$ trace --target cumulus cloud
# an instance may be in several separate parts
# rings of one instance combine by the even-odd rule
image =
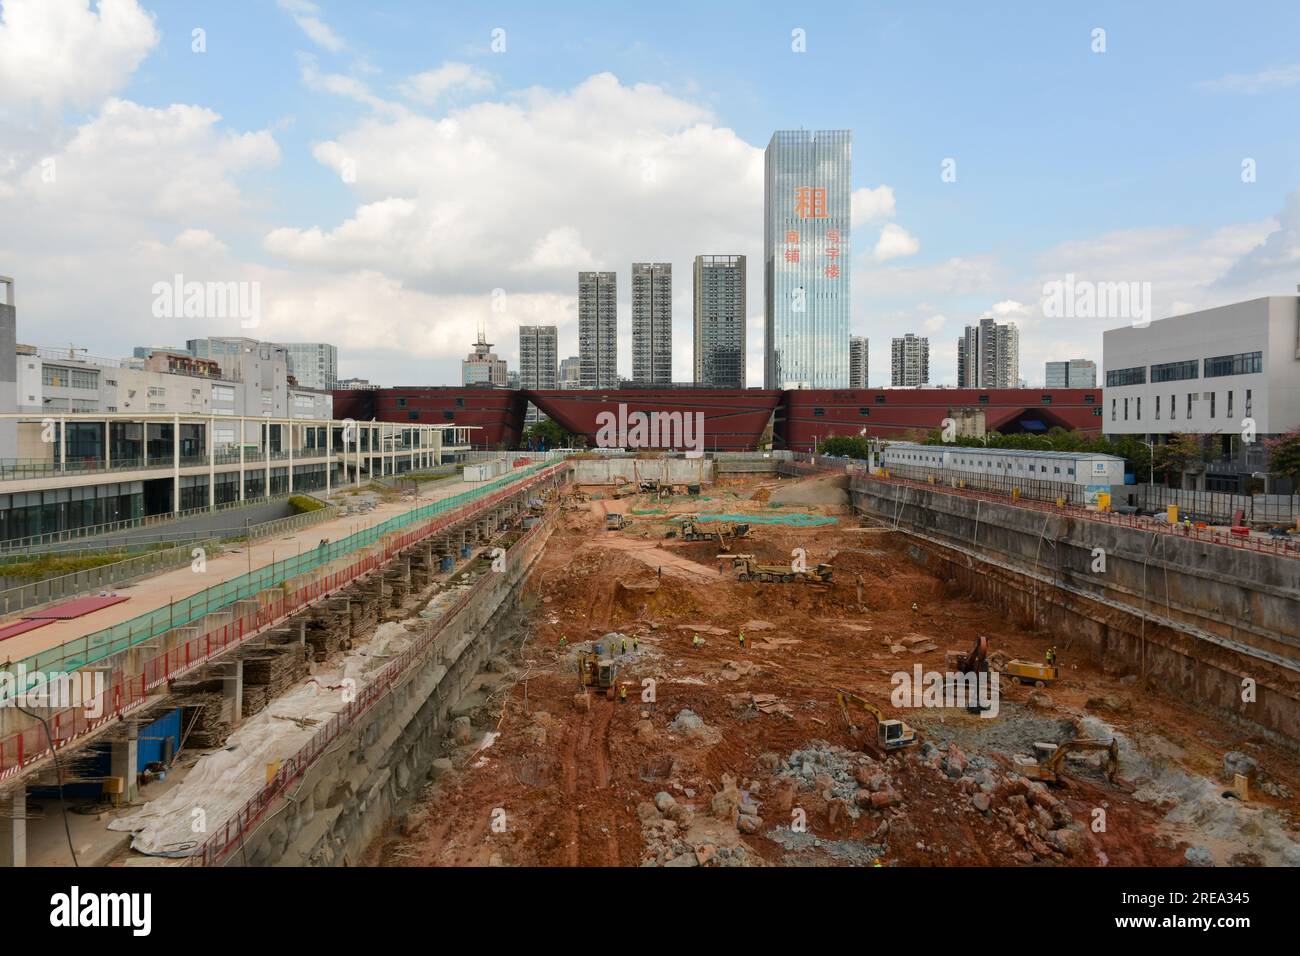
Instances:
[[[0,117],[19,114],[32,109],[52,112],[67,106],[88,109],[122,88],[159,38],[152,15],[144,11],[135,0],[103,0],[93,9],[88,0],[8,0],[0,6]]]
[[[413,75],[399,86],[399,91],[410,100],[426,105],[433,105],[451,91],[481,92],[493,88],[492,76],[485,71],[464,63],[448,62],[436,69]]]
[[[896,224],[888,223],[882,229],[873,251],[874,257],[879,261],[908,256],[915,254],[920,248],[919,241],[904,229]]]
[[[851,224],[854,229],[874,221],[891,218],[895,215],[895,198],[892,188],[886,185],[875,188],[861,188],[854,190],[851,196]]]

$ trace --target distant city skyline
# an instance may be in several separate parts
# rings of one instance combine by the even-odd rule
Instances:
[[[955,339],[985,315],[1019,326],[1021,374],[1037,385],[1047,361],[1074,355],[1100,362],[1102,332],[1131,320],[1118,314],[1047,315],[1045,287],[1072,276],[1086,283],[1151,282],[1152,318],[1294,290],[1300,246],[1300,146],[1284,122],[1300,105],[1291,30],[1259,31],[1259,22],[1295,22],[1294,5],[1265,1],[1247,18],[1170,17],[1139,4],[1107,10],[1108,51],[1094,52],[1088,25],[1073,10],[895,9],[884,22],[868,8],[808,9],[797,24],[808,42],[796,53],[786,12],[758,7],[739,20],[725,8],[659,8],[651,19],[581,4],[546,10],[503,0],[510,50],[494,52],[488,30],[437,5],[378,0],[364,8],[323,3],[309,30],[283,4],[227,5],[121,0],[99,17],[85,4],[54,0],[28,5],[28,28],[17,28],[11,3],[0,17],[8,62],[42,63],[42,70],[4,73],[13,162],[0,166],[0,215],[26,228],[1,254],[0,273],[19,277],[30,339],[117,357],[129,345],[242,334],[273,342],[327,342],[339,347],[339,379],[456,383],[469,329],[481,327],[515,368],[518,325],[556,325],[561,354],[578,352],[575,272],[619,272],[617,368],[632,375],[630,263],[649,260],[673,265],[673,381],[691,380],[692,292],[682,280],[698,254],[747,255],[746,384],[763,382],[763,152],[776,129],[852,131],[848,334],[874,339],[869,380],[889,380],[888,341],[911,330],[933,340],[932,383],[956,384]],[[152,312],[153,286],[175,279],[259,286],[259,316]],[[265,55],[239,60],[228,44],[176,56],[199,11],[209,38],[255,31]],[[992,102],[1020,121],[1013,169],[986,109]],[[1160,115],[1163,123],[1135,129],[1125,151],[1110,149],[1115,115]],[[1191,128],[1223,149],[1190,152],[1161,129]],[[958,67],[969,51],[1010,45],[1018,58],[986,57],[977,72]],[[1055,102],[1071,104],[1073,150],[1062,150]],[[862,98],[834,91],[900,88],[899,96]],[[53,261],[78,262],[76,282],[50,272]],[[1051,74],[1050,88],[1022,80]]]

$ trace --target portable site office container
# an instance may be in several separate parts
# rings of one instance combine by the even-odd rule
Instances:
[[[949,447],[908,443],[890,443],[881,453],[881,463],[884,467],[905,466],[934,469],[954,473],[1073,484],[1083,486],[1110,486],[1124,484],[1124,458],[1104,454],[984,448],[976,446],[966,447]]]

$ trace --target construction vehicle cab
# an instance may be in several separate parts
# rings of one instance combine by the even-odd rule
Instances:
[[[882,711],[874,704],[859,695],[847,691],[839,690],[836,694],[838,704],[851,733],[857,735],[858,729],[849,713],[848,704],[853,703],[874,719],[875,731],[874,747],[870,742],[864,743],[864,747],[875,751],[878,756],[883,756],[909,747],[917,743],[916,731],[900,719],[885,718]]]
[[[622,530],[628,524],[624,515],[620,513],[611,513],[606,516],[605,530],[612,531]]]
[[[609,658],[602,658],[596,653],[588,652],[578,655],[578,666],[581,687],[588,691],[594,690],[603,693],[609,700],[614,698],[618,667],[615,661]]]
[[[1073,739],[1057,745],[1046,743],[1035,743],[1036,757],[1028,757],[1021,755],[1015,757],[1015,770],[1026,778],[1051,784],[1060,783],[1060,769],[1067,755],[1076,752],[1090,752],[1103,751],[1107,754],[1103,770],[1107,780],[1114,782],[1118,766],[1118,741],[1113,738],[1108,741],[1097,739]]]

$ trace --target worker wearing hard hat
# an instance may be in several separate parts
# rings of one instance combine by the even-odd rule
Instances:
[[[695,634],[693,638],[692,645],[695,648],[702,646],[704,642],[703,641],[699,634]]]
[[[1053,645],[1046,650],[1045,657],[1045,661],[1048,666],[1055,666],[1057,655],[1057,648]]]

